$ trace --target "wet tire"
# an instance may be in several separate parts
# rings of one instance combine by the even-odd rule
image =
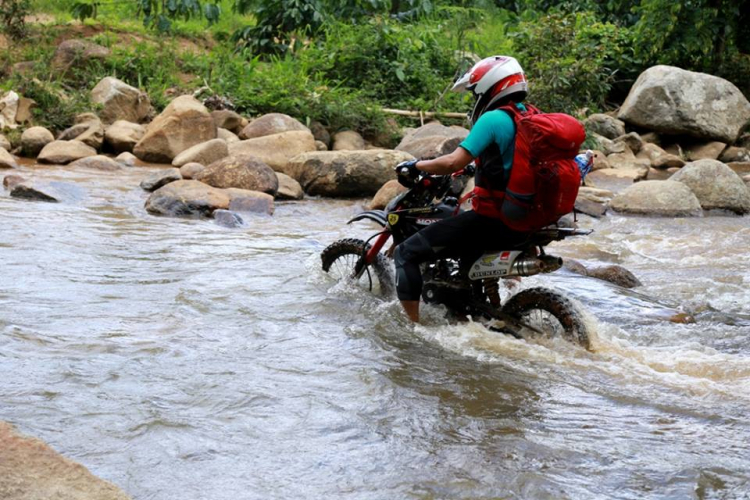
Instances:
[[[323,250],[321,254],[322,266],[323,271],[332,275],[338,280],[351,279],[354,275],[357,262],[370,248],[370,244],[358,239],[343,239],[333,243]],[[384,255],[378,254],[375,260],[360,277],[357,284],[378,296],[389,297],[394,294],[394,282],[389,263]]]
[[[576,344],[586,349],[590,348],[590,340],[587,328],[581,311],[569,299],[558,293],[544,288],[531,288],[523,290],[510,298],[502,308],[502,312],[510,316],[523,325],[527,325],[549,337],[561,336],[568,341]]]

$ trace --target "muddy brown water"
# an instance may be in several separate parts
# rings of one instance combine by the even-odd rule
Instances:
[[[750,253],[750,219],[711,213],[708,217],[673,220],[612,216],[602,221],[582,220],[595,234],[550,247],[550,252],[592,263],[620,263],[633,271],[645,285],[631,293],[599,281],[564,273],[527,279],[524,286],[546,284],[574,297],[588,311],[595,336],[591,353],[559,343],[534,344],[495,334],[476,324],[445,324],[438,309],[428,308],[426,326],[409,327],[395,302],[383,302],[346,287],[334,286],[320,270],[318,253],[335,238],[370,235],[371,227],[348,227],[343,223],[362,208],[362,201],[311,200],[278,204],[274,217],[246,217],[247,227],[228,230],[209,221],[151,217],[142,209],[146,197],[137,184],[151,169],[137,168],[112,173],[26,166],[23,173],[51,183],[64,196],[61,204],[18,201],[0,193],[0,418],[43,440],[138,499],[397,498],[741,498],[750,496]],[[675,324],[664,320],[675,308],[696,315],[695,324]]]

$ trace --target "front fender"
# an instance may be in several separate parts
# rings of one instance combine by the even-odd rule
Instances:
[[[387,219],[386,212],[382,210],[371,210],[360,213],[351,219],[346,223],[349,224],[362,220],[370,220],[375,222],[383,227],[387,227]]]

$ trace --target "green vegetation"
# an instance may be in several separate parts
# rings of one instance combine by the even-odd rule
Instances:
[[[44,27],[34,23],[14,32],[12,6],[28,6],[29,0],[0,0],[0,13],[4,31],[20,39],[0,55],[0,66],[5,69],[0,88],[12,88],[40,102],[39,122],[58,128],[65,127],[77,111],[89,107],[87,93],[102,76],[112,75],[147,91],[159,110],[175,95],[202,89],[202,96],[219,95],[228,98],[240,112],[251,115],[272,111],[285,112],[304,121],[319,120],[333,129],[352,128],[374,137],[388,127],[382,107],[432,111],[465,111],[471,96],[448,93],[452,81],[471,64],[472,55],[508,54],[517,57],[525,68],[531,85],[531,100],[544,109],[569,112],[606,110],[619,104],[638,73],[654,64],[670,64],[727,77],[750,95],[750,11],[738,0],[694,0],[676,3],[667,0],[611,1],[577,0],[431,0],[204,0],[34,0],[32,9],[55,20]],[[86,65],[62,76],[50,66],[56,45],[65,38],[87,37],[113,51],[105,61]],[[19,61],[38,62],[23,75],[10,70]]]

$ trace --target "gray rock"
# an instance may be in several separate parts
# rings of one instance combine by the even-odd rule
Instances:
[[[274,196],[277,192],[279,187],[277,175],[272,169],[257,157],[250,155],[238,155],[221,159],[211,164],[199,173],[194,174],[192,178],[218,188],[236,188],[246,190],[263,192]]]
[[[4,148],[0,148],[0,169],[18,168],[18,165],[16,161],[15,157],[6,150]]]
[[[50,131],[42,127],[31,127],[23,132],[21,139],[21,149],[24,156],[35,158],[42,150],[46,146],[54,141],[54,136]]]
[[[179,170],[175,168],[169,168],[154,173],[145,179],[140,183],[140,187],[147,192],[152,192],[172,182],[183,180]]]
[[[373,196],[387,180],[395,179],[394,165],[414,158],[406,152],[389,150],[370,150],[368,151],[341,151],[304,153],[291,160],[286,167],[286,173],[299,182],[307,194],[334,197]]]
[[[115,160],[116,161],[124,166],[131,167],[135,166],[137,158],[132,153],[128,152],[123,152],[116,157]]]
[[[611,116],[604,114],[593,114],[584,120],[584,125],[587,131],[598,134],[609,139],[614,139],[626,134],[624,122]]]
[[[624,288],[634,288],[643,285],[632,272],[621,266],[617,265],[609,265],[595,268],[587,268],[587,275],[596,278],[612,283]]]
[[[630,124],[661,133],[676,135],[688,135],[699,138],[716,140],[727,143],[733,143],[750,117],[750,103],[732,83],[715,76],[687,71],[679,68],[668,66],[655,66],[643,72],[636,81],[618,114],[618,118]]]
[[[91,156],[96,156],[97,153],[95,149],[74,139],[73,141],[54,141],[46,145],[39,154],[38,159],[39,163],[62,164],[67,164],[79,159]]]
[[[146,120],[152,112],[150,100],[147,94],[113,77],[104,77],[94,88],[91,93],[91,101],[103,106],[99,114],[103,122],[109,124],[122,120],[135,123],[140,123]]]
[[[633,184],[615,196],[609,207],[620,213],[678,217],[702,215],[702,210],[698,199],[688,187],[684,184],[670,180],[664,181],[644,181]]]
[[[56,197],[25,181],[24,182],[14,183],[10,191],[10,196],[16,198],[34,201],[52,202],[55,203],[59,201]]]
[[[197,144],[177,155],[172,162],[172,165],[178,168],[188,163],[198,163],[204,165],[208,165],[228,156],[229,150],[227,142],[222,139],[218,138],[203,143]]]
[[[198,163],[189,163],[182,166],[179,170],[184,180],[185,179],[194,179],[195,176],[201,172],[203,172],[206,168],[205,166]]]
[[[106,156],[100,155],[88,157],[77,160],[69,164],[69,167],[74,168],[81,168],[104,171],[116,171],[121,169],[121,164],[118,162]]]
[[[268,194],[256,191],[233,188],[228,188],[225,191],[230,198],[229,209],[236,212],[272,215],[274,211],[274,197]]]
[[[707,159],[713,160],[717,160],[726,147],[726,143],[715,141],[710,142],[694,144],[688,147],[685,152],[685,155],[688,161],[695,161]]]
[[[217,189],[195,180],[183,180],[170,183],[158,189],[151,194],[146,202],[145,207],[148,212],[154,215],[162,215],[176,217],[197,217],[210,216],[216,209],[229,209],[230,197],[226,190]]]
[[[728,210],[740,214],[750,213],[750,193],[741,178],[726,165],[716,160],[700,160],[689,163],[672,176],[669,180],[682,183],[689,187],[698,199],[702,208],[707,210],[716,209]]]
[[[211,115],[217,127],[231,132],[235,134],[239,133],[242,128],[243,118],[236,112],[229,110],[216,110],[211,112]]]
[[[240,138],[244,140],[262,137],[286,132],[295,131],[311,132],[307,127],[297,120],[285,114],[277,113],[271,113],[262,116],[250,122],[239,134]]]
[[[229,228],[236,228],[241,227],[245,225],[243,218],[238,214],[229,210],[219,209],[213,212],[213,216],[216,223],[221,226]]]
[[[278,180],[278,190],[275,197],[280,200],[300,200],[304,198],[304,192],[300,184],[296,180],[285,174],[276,171],[276,175]]]
[[[333,145],[332,150],[336,151],[365,150],[365,140],[359,133],[350,130],[347,130],[336,133],[333,137]]]
[[[118,120],[105,129],[104,142],[117,154],[125,152],[132,153],[135,146],[143,137],[146,131],[145,127],[139,124],[122,120]]]

